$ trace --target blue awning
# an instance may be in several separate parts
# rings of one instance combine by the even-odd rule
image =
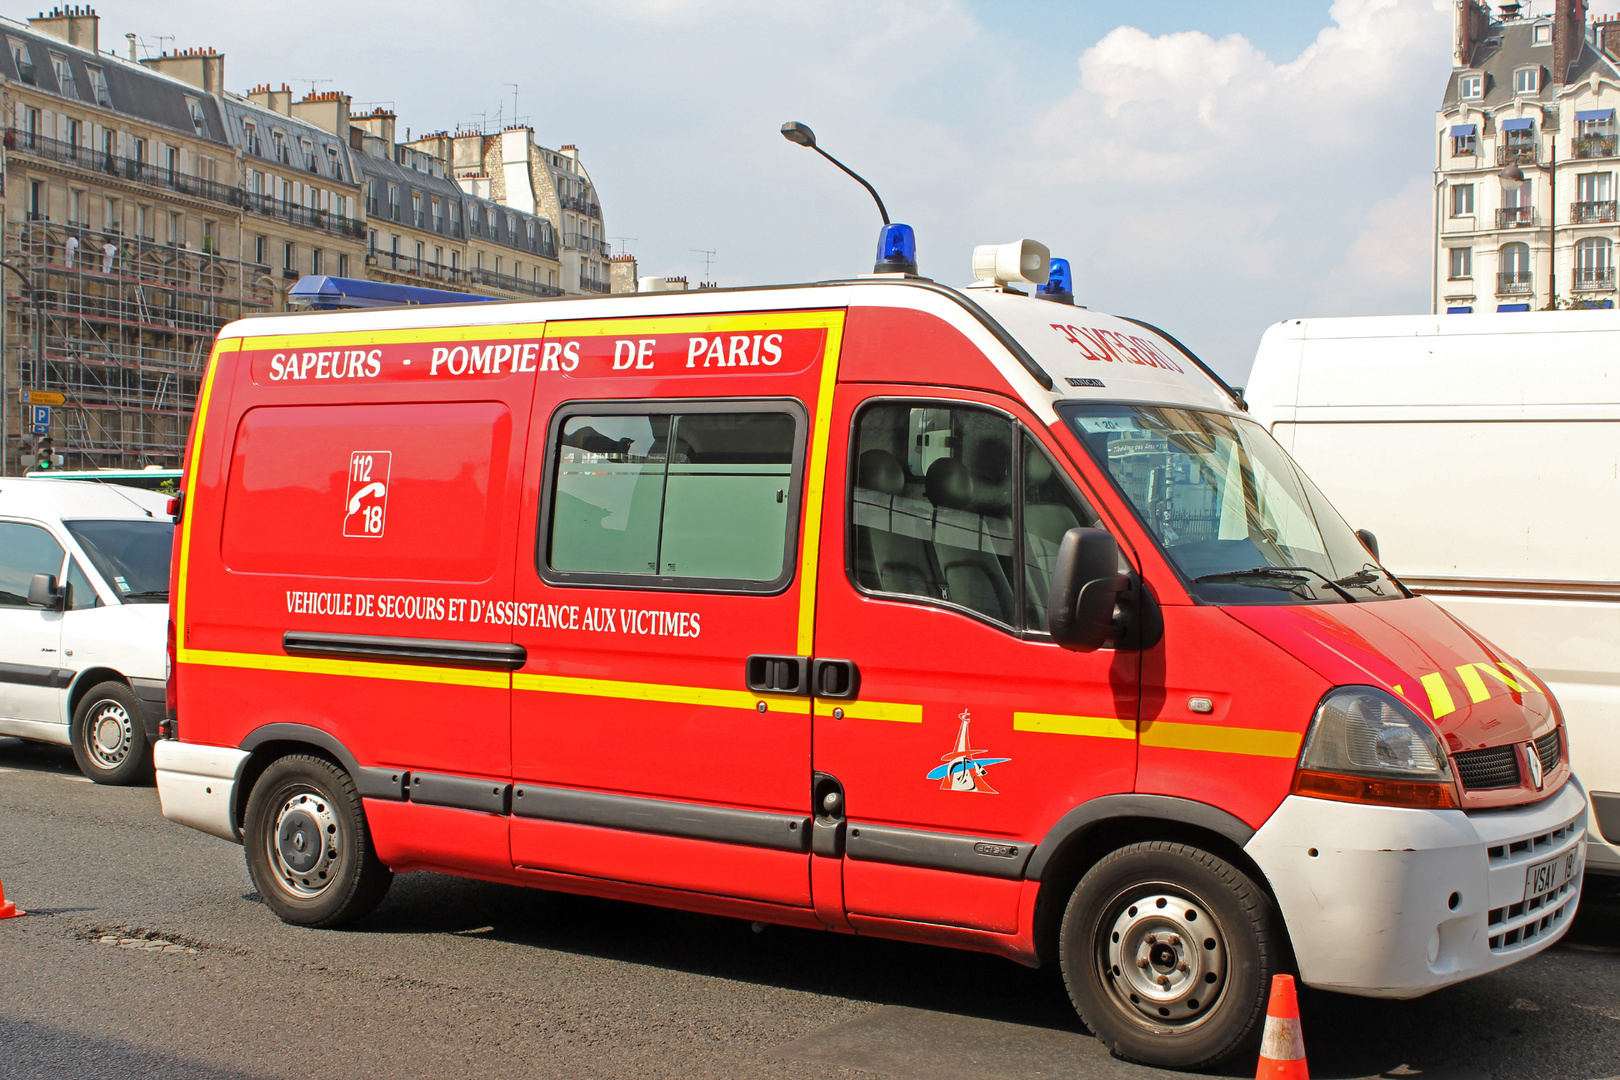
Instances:
[[[1500,126],[1501,131],[1527,130],[1532,128],[1534,121],[1529,118],[1523,118],[1521,119],[1512,119],[1503,121]]]
[[[485,302],[494,299],[488,296],[357,279],[349,279],[326,276],[305,275],[287,291],[290,302],[325,309],[348,308],[368,308]]]
[[[1453,137],[1470,137],[1475,135],[1477,130],[1477,125],[1473,124],[1461,124],[1450,127],[1450,135]]]
[[[1497,308],[1497,312],[1528,312],[1530,309],[1528,303],[1508,303],[1506,304],[1499,304]]]
[[[1473,309],[1471,306],[1451,306],[1447,308],[1447,314],[1455,314],[1472,313]]]
[[[1576,122],[1600,122],[1612,120],[1614,113],[1612,108],[1606,109],[1582,110],[1576,112]]]

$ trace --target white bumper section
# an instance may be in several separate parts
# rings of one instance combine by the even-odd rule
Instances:
[[[234,842],[239,842],[232,813],[234,787],[249,753],[238,749],[180,742],[173,740],[159,740],[154,747],[157,786],[163,815],[168,819]]]
[[[1289,796],[1245,847],[1270,881],[1289,932],[1303,981],[1311,986],[1367,996],[1409,998],[1507,966],[1549,947],[1569,928],[1579,901],[1588,801],[1573,777],[1557,795],[1525,808],[1467,813],[1382,807]],[[1528,869],[1572,853],[1576,863],[1569,882],[1527,897]]]

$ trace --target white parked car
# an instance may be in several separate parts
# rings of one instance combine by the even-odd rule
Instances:
[[[83,772],[98,783],[129,784],[151,776],[151,752],[165,708],[168,588],[173,527],[165,496],[141,489],[76,481],[0,477],[0,734],[70,745]]]

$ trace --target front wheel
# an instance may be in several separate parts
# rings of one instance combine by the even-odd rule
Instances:
[[[244,823],[244,851],[250,875],[263,902],[287,923],[325,928],[353,921],[373,910],[387,892],[393,875],[376,857],[359,794],[347,773],[323,758],[295,754],[273,762],[256,781],[249,796]]]
[[[70,743],[77,763],[86,777],[99,784],[128,785],[145,781],[151,774],[151,752],[141,717],[140,704],[132,690],[122,682],[110,681],[95,685],[80,700],[74,712],[70,729]]]
[[[1207,1068],[1230,1059],[1258,1038],[1269,983],[1278,965],[1274,907],[1265,892],[1242,871],[1215,855],[1184,843],[1142,842],[1116,850],[1090,869],[1075,889],[1064,915],[1060,945],[1062,971],[1075,1009],[1092,1032],[1115,1053],[1129,1060],[1160,1067]]]

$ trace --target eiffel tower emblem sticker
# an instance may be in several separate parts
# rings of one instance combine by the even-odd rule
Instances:
[[[925,774],[927,779],[940,781],[940,790],[989,794],[999,794],[997,790],[988,784],[985,778],[987,767],[1012,760],[1005,757],[983,757],[989,751],[971,748],[970,729],[971,718],[969,710],[965,709],[957,717],[961,722],[955,745],[951,752],[941,757],[943,763]]]

